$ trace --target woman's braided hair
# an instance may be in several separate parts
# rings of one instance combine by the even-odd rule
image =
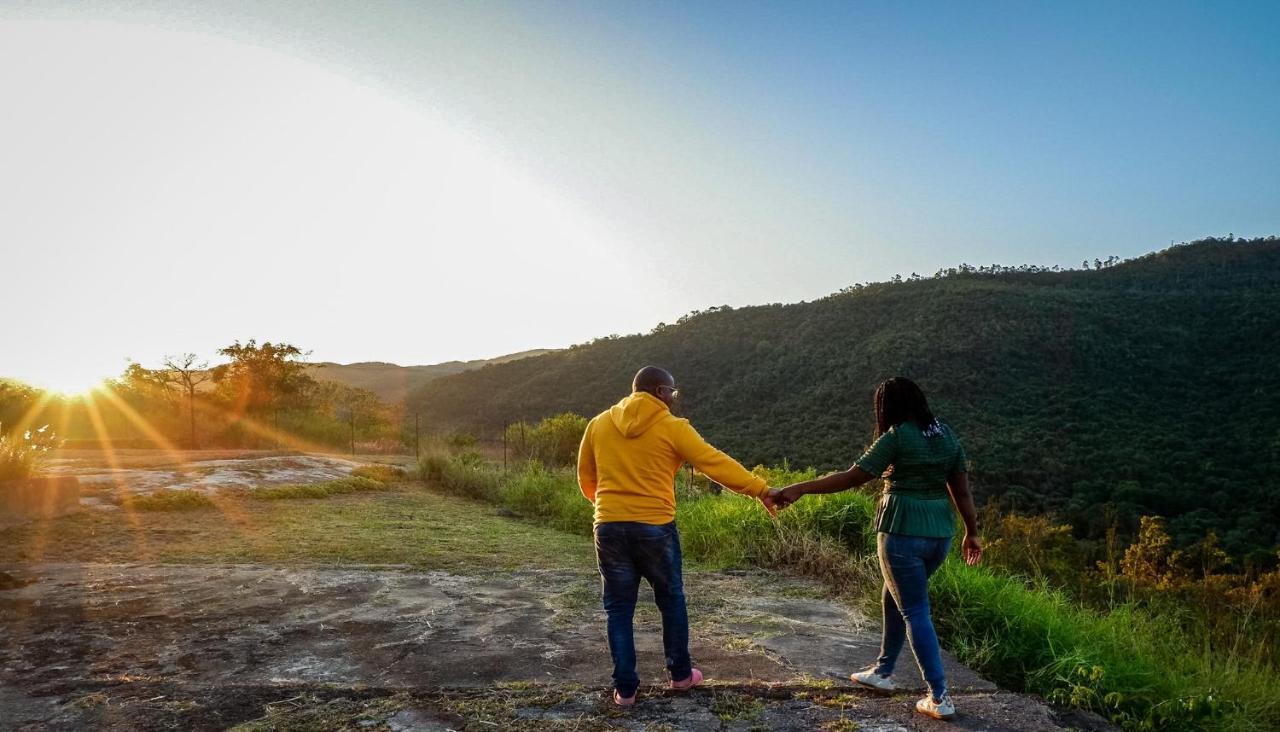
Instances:
[[[935,430],[936,420],[928,405],[924,393],[916,383],[904,377],[893,377],[882,382],[875,391],[874,400],[878,437],[890,429],[907,421],[914,423],[926,435]]]

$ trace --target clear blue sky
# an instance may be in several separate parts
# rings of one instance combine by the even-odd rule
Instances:
[[[120,370],[127,355],[150,365],[165,353],[212,350],[236,338],[286,339],[326,360],[425,363],[580,342],[603,334],[643,330],[695,308],[809,299],[857,282],[971,262],[1074,264],[1087,257],[1130,256],[1205,235],[1280,234],[1280,3],[708,3],[287,3],[25,3],[0,7],[0,89],[10,113],[0,125],[0,245],[19,277],[6,300],[45,303],[6,340],[31,345],[0,354],[0,373],[66,386]]]

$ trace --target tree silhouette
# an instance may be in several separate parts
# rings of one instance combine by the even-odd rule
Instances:
[[[195,408],[194,404],[198,387],[214,378],[214,373],[209,370],[208,362],[199,360],[195,353],[188,353],[177,356],[166,356],[163,362],[164,369],[158,375],[166,383],[184,392],[187,400],[189,416],[189,446],[193,448],[197,447]]]

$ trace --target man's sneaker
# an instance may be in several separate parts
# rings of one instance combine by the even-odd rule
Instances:
[[[698,668],[693,668],[690,677],[682,681],[671,680],[670,684],[670,688],[679,691],[684,691],[690,689],[699,684],[703,681],[703,674]]]
[[[879,675],[873,668],[851,673],[850,678],[854,683],[887,693],[891,693],[897,689],[896,685],[889,676]]]
[[[940,700],[934,700],[931,694],[918,701],[916,705],[917,712],[935,719],[947,721],[955,718],[955,708],[948,691],[944,693]]]
[[[629,697],[622,697],[618,691],[614,689],[613,696],[613,700],[616,705],[623,707],[629,707],[634,705],[636,701],[636,693]]]

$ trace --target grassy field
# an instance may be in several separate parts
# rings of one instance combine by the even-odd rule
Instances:
[[[183,510],[179,521],[172,511],[102,510],[83,511],[52,524],[33,524],[0,532],[0,562],[48,561],[205,563],[214,562],[359,564],[400,564],[418,568],[479,571],[569,566],[592,567],[591,545],[570,534],[503,518],[501,509],[434,493],[412,483],[398,483],[380,492],[375,502],[358,493],[337,493],[321,500],[258,500],[242,495],[215,496],[209,504]],[[456,532],[456,526],[468,526],[467,533]]]

